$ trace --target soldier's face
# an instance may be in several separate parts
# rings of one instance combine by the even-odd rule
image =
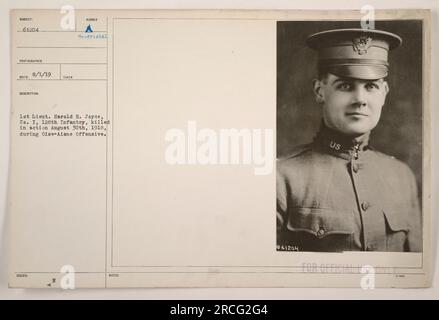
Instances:
[[[366,80],[346,78],[339,77],[329,73],[325,80],[315,80],[314,85],[314,90],[317,100],[323,104],[323,117],[326,125],[330,128],[349,136],[359,136],[368,132],[374,128],[378,123],[388,90],[389,90],[387,82],[382,79],[378,80]]]

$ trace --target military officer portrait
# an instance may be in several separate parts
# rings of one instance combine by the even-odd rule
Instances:
[[[420,187],[422,179],[422,111],[421,90],[422,54],[416,57],[404,57],[419,52],[419,39],[416,27],[410,32],[410,26],[402,29],[407,36],[406,40],[397,31],[392,32],[383,28],[363,29],[358,26],[340,27],[332,21],[327,28],[311,26],[278,24],[278,44],[281,48],[278,58],[278,95],[277,134],[278,158],[276,163],[277,251],[301,251],[338,252],[351,251],[422,252],[422,217],[420,203]],[[279,65],[283,60],[288,67]],[[393,58],[399,49],[402,53]],[[392,76],[394,69],[398,73]]]

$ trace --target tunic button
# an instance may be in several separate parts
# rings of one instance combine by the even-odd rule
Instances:
[[[317,234],[320,238],[321,237],[325,234],[325,230],[321,227],[318,231]]]
[[[365,201],[361,203],[361,207],[365,212],[369,207],[370,206],[368,202]]]
[[[359,169],[359,165],[355,163],[354,165],[353,163],[353,170],[356,174],[357,173]]]

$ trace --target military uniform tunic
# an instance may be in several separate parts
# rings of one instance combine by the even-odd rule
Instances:
[[[415,177],[407,165],[400,161],[372,149],[368,144],[368,134],[359,140],[351,140],[323,126],[312,143],[299,147],[290,155],[277,161],[277,250],[320,251],[330,252],[339,251],[388,251],[392,252],[413,251],[422,251],[421,219]]]

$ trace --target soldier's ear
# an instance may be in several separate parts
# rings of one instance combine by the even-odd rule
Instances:
[[[318,79],[314,79],[313,82],[313,91],[315,96],[316,102],[320,104],[324,102],[324,95],[323,86],[324,84],[322,80]]]
[[[387,81],[385,80],[384,79],[383,86],[384,84],[385,95],[387,95],[390,89]]]

